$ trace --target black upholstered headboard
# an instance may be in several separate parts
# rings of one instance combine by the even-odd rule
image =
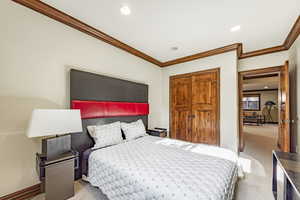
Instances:
[[[70,106],[76,100],[82,101],[103,102],[107,102],[148,103],[148,85],[110,77],[92,73],[71,69],[70,74]],[[82,174],[82,167],[81,165],[82,153],[86,150],[92,147],[94,143],[92,139],[89,135],[86,127],[90,125],[97,125],[110,123],[118,121],[130,122],[142,119],[146,127],[148,126],[148,115],[114,116],[113,117],[109,116],[110,117],[84,118],[82,121],[83,133],[78,133],[72,134],[72,149],[79,151],[80,155],[79,169],[75,171],[75,178],[77,179],[81,178]]]

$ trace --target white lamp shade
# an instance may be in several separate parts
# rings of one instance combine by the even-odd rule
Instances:
[[[33,110],[27,133],[27,137],[37,137],[53,135],[58,135],[65,134],[69,133],[82,132],[82,126],[81,119],[80,110],[75,109],[69,110],[71,109],[36,109]]]

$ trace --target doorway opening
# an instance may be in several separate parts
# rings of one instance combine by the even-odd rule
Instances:
[[[275,72],[275,73],[262,74],[254,75],[245,75],[243,78],[242,93],[243,97],[242,98],[243,108],[242,112],[243,116],[244,148],[254,148],[253,145],[257,145],[258,142],[263,142],[262,146],[267,146],[271,149],[277,149],[278,139],[278,125],[279,113],[278,104],[279,94],[278,90],[279,86],[279,74]]]
[[[261,142],[265,139],[270,139],[266,141],[276,144],[271,148],[274,150],[278,148],[283,151],[288,152],[290,151],[289,116],[289,84],[288,61],[283,66],[273,67],[255,70],[245,71],[239,73],[239,97],[240,127],[239,150],[242,152],[248,143],[254,140],[258,140],[255,142]]]
[[[290,150],[289,112],[289,82],[288,61],[284,65],[275,67],[239,72],[239,112],[240,116],[239,121],[239,141],[240,161],[245,173],[246,179],[242,180],[239,187],[246,187],[247,190],[257,194],[257,199],[273,199],[272,191],[270,190],[272,182],[272,150],[279,150],[289,152]]]

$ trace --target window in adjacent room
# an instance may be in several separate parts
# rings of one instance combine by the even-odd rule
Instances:
[[[260,94],[247,94],[243,95],[243,108],[244,110],[255,111],[259,111],[260,109]]]

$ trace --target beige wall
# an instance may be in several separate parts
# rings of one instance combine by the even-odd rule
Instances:
[[[268,91],[252,92],[245,92],[242,94],[260,94],[260,98],[261,110],[259,111],[245,111],[249,113],[255,112],[259,114],[262,114],[262,111],[265,106],[264,106],[267,101],[272,101],[276,103],[276,108],[278,105],[278,92],[277,90],[275,91]],[[276,116],[272,116],[274,122],[278,122],[278,114],[274,115]]]
[[[28,120],[33,108],[68,108],[69,97],[68,72],[71,67],[101,74],[148,84],[149,88],[149,99],[151,110],[149,121],[150,127],[160,126],[161,98],[161,69],[143,60],[75,30],[17,4],[10,0],[0,0],[0,7],[0,81],[0,176],[2,180],[0,184],[0,196],[7,194],[38,183],[35,168],[35,153],[41,149],[39,139],[28,139],[25,135]]]
[[[237,86],[237,56],[235,51],[230,52],[219,55],[209,57],[189,62],[175,65],[167,68],[163,68],[162,81],[162,109],[162,126],[168,128],[169,128],[169,77],[173,75],[181,74],[215,68],[220,68],[220,111],[220,138],[221,146],[227,148],[237,151],[238,143],[238,105],[237,101],[238,97]]]
[[[256,69],[265,68],[270,67],[283,65],[285,62],[285,61],[289,59],[288,52],[289,51],[282,51],[280,52],[269,54],[258,56],[242,59],[241,58],[238,62],[238,71],[244,71]]]

